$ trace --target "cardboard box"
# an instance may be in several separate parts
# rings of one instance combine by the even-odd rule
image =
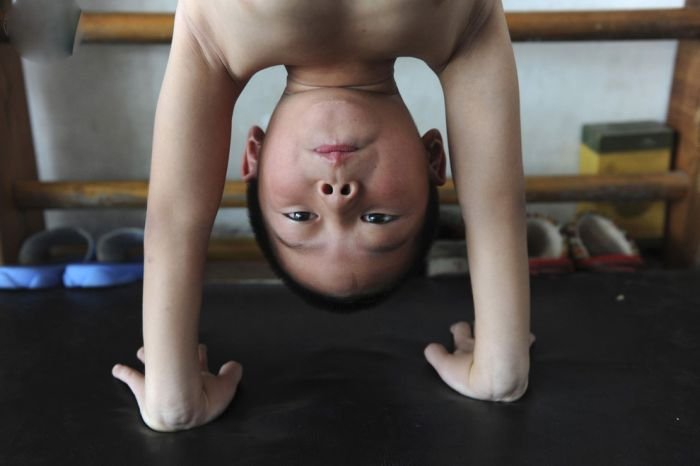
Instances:
[[[597,124],[584,125],[580,153],[580,173],[588,175],[599,174],[609,175],[663,173],[668,171],[670,167],[674,135],[672,130],[664,124],[651,121]],[[633,238],[647,240],[663,238],[667,204],[663,201],[650,202],[596,203],[580,203],[577,207],[577,212],[590,211],[598,212],[609,217]]]

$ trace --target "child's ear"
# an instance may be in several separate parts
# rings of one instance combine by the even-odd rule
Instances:
[[[242,160],[241,174],[242,180],[247,182],[256,178],[258,173],[258,162],[263,141],[265,137],[265,133],[259,126],[254,126],[249,130]]]
[[[431,180],[438,186],[444,185],[446,181],[446,155],[442,136],[439,130],[435,129],[432,129],[424,135],[422,139],[429,157],[429,167]]]

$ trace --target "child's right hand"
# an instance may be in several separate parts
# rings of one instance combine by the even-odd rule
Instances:
[[[222,366],[217,376],[213,374],[208,370],[207,350],[205,345],[199,344],[199,359],[201,379],[201,388],[200,395],[193,406],[164,407],[158,405],[157,400],[146,400],[145,379],[144,374],[137,370],[117,363],[112,370],[112,375],[128,385],[136,398],[142,418],[147,426],[156,431],[165,432],[171,432],[190,429],[208,423],[220,415],[230,403],[234,396],[242,375],[242,366],[234,361],[229,361]],[[137,353],[138,359],[145,364],[144,349],[142,346]]]
[[[424,353],[427,360],[446,384],[459,393],[470,398],[489,401],[514,402],[523,396],[528,386],[528,371],[501,371],[495,374],[489,371],[490,367],[485,370],[475,370],[474,360],[475,338],[470,324],[466,322],[457,322],[449,329],[453,335],[455,349],[452,354],[442,345],[438,343],[432,343],[426,347]],[[535,342],[535,336],[530,334],[529,342],[530,346]],[[510,366],[517,367],[523,363],[511,362]],[[529,367],[529,354],[525,353],[526,363]]]

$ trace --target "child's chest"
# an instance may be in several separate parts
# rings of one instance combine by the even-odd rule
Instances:
[[[434,65],[450,56],[456,42],[468,27],[473,16],[483,10],[484,5],[494,0],[203,0],[196,6],[205,11],[214,41],[227,59],[234,60],[257,61],[262,67],[277,64],[297,65],[332,60],[381,60],[411,55]]]

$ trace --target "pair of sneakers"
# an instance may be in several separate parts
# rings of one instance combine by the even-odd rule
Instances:
[[[39,232],[24,241],[19,252],[18,265],[0,266],[0,289],[42,289],[63,286],[70,288],[95,288],[121,285],[143,279],[143,228],[123,228],[112,231],[100,237],[97,242],[84,229],[65,227]]]
[[[547,216],[531,213],[527,214],[527,243],[530,274],[535,275],[550,275],[568,273],[577,270],[602,271],[632,271],[644,266],[635,242],[610,219],[594,212],[580,214],[563,227]],[[436,242],[431,250],[427,263],[427,275],[433,277],[465,274],[469,273],[464,241],[444,240]],[[442,235],[449,238],[464,237],[464,227],[459,212],[448,211],[443,217]]]
[[[533,275],[565,273],[577,270],[620,272],[635,271],[644,265],[635,242],[609,218],[594,212],[587,212],[577,215],[575,219],[561,228],[554,220],[539,214],[528,214],[527,224],[528,234],[528,251],[530,271]]]

